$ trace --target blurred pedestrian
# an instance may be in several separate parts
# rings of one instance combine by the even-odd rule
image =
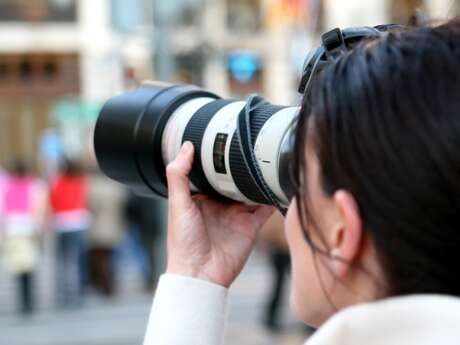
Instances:
[[[116,271],[114,265],[114,250],[120,243],[122,239],[125,227],[123,213],[123,209],[127,195],[124,188],[120,185],[110,180],[98,172],[91,173],[89,184],[89,193],[90,207],[92,214],[92,222],[89,234],[89,277],[92,284],[98,291],[107,296],[113,295],[115,290],[114,284]]]
[[[52,181],[56,176],[58,172],[59,168],[59,164],[63,157],[63,144],[62,139],[57,130],[53,128],[47,128],[41,133],[38,146],[38,154],[39,164],[40,170],[42,175],[46,181]]]
[[[149,269],[147,272],[145,281],[147,290],[151,291],[156,288],[162,269],[163,258],[161,256],[163,252],[160,250],[163,243],[161,242],[162,236],[162,232],[166,232],[166,224],[167,220],[166,215],[167,204],[164,200],[156,198],[143,198],[142,207],[142,220],[140,230],[140,241],[147,255]]]
[[[54,181],[51,186],[50,198],[50,202],[54,219],[54,226],[57,236],[57,300],[59,305],[63,307],[72,306],[80,306],[83,300],[84,288],[86,276],[86,233],[90,225],[91,218],[88,208],[87,182],[86,177],[81,166],[77,162],[70,160],[66,160],[63,164],[60,172]]]
[[[275,213],[264,226],[260,234],[260,240],[266,242],[269,248],[270,264],[273,274],[273,278],[269,297],[266,304],[264,324],[270,331],[277,331],[281,329],[280,314],[280,309],[287,276],[290,268],[290,258],[288,245],[284,231],[284,220],[280,213]]]
[[[4,190],[7,177],[7,174],[5,170],[0,166],[0,195],[3,195],[3,192]],[[0,200],[0,224],[2,224],[3,216],[3,211],[4,213],[3,206],[3,201],[1,197]],[[1,242],[1,235],[0,237],[0,244]]]
[[[1,188],[7,177],[7,174],[5,170],[0,166],[0,188]]]
[[[33,289],[33,273],[38,266],[39,256],[39,247],[38,236],[40,228],[43,224],[45,187],[36,177],[32,175],[26,163],[21,160],[17,160],[11,164],[10,174],[2,177],[0,195],[3,212],[2,231],[3,243],[3,262],[7,270],[15,275],[18,283],[19,307],[20,312],[26,314],[32,313],[35,307]]]
[[[146,290],[151,291],[156,287],[160,274],[163,258],[161,257],[163,253],[160,249],[161,245],[161,237],[162,231],[166,231],[166,202],[159,199],[141,197],[131,193],[128,198],[125,212],[130,231],[130,235],[137,245],[138,242],[143,253],[137,253],[137,259],[144,275],[144,281]]]

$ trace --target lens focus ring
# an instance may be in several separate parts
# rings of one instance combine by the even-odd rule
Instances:
[[[267,199],[258,188],[246,165],[241,151],[237,133],[235,132],[231,141],[230,154],[230,170],[236,186],[245,197],[255,202],[265,204],[271,204],[270,200]],[[261,129],[269,118],[274,114],[284,108],[280,106],[267,105],[254,109],[251,114],[251,134],[253,146]]]
[[[207,104],[200,108],[192,117],[186,127],[183,137],[182,142],[189,141],[193,143],[195,151],[193,166],[190,175],[191,182],[203,193],[217,197],[223,197],[211,186],[203,170],[201,152],[202,142],[206,128],[213,117],[217,112],[225,106],[235,101],[225,100],[218,100]]]

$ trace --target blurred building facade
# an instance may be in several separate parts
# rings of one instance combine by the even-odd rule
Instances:
[[[405,23],[418,11],[430,17],[444,19],[459,12],[459,0],[352,0],[348,1],[328,0],[135,0],[128,1],[118,0],[0,0],[0,143],[0,165],[19,155],[36,161],[39,155],[58,155],[61,150],[72,156],[83,156],[90,146],[89,133],[102,103],[108,98],[124,90],[135,87],[142,79],[159,79],[174,82],[193,83],[212,90],[223,96],[241,97],[256,92],[279,104],[295,103],[298,98],[295,91],[305,56],[310,48],[318,42],[319,33],[332,28],[392,22]],[[58,142],[49,132],[42,138],[44,128],[55,127],[63,142]]]
[[[391,23],[408,24],[413,16],[418,16],[436,19],[446,19],[458,13],[459,0],[379,0],[375,1],[355,0],[345,1],[331,0],[178,0],[173,2],[169,1],[156,1],[154,23],[156,36],[154,47],[155,72],[154,77],[165,80],[193,83],[203,86],[225,96],[243,96],[249,93],[261,93],[275,103],[289,103],[296,100],[296,86],[306,54],[311,47],[319,42],[319,34],[333,28]]]
[[[13,157],[19,156],[37,162],[37,157],[52,146],[60,145],[70,155],[78,156],[87,149],[88,143],[85,138],[102,102],[109,97],[125,88],[137,78],[141,79],[150,74],[151,48],[149,18],[146,14],[144,1],[130,1],[127,8],[125,2],[113,0],[36,0],[32,1],[0,0],[0,101],[2,105],[0,112],[0,164],[5,164]],[[40,145],[42,133],[47,127],[57,127],[63,141]]]

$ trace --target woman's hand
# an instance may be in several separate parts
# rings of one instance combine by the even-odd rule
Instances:
[[[167,174],[169,195],[168,204],[168,265],[167,272],[203,279],[223,286],[229,287],[241,271],[254,245],[258,231],[273,212],[274,208],[267,206],[248,206],[240,203],[216,201],[211,199],[204,195],[191,195],[188,176],[192,166],[194,148],[190,142],[185,142],[177,158],[168,165]]]

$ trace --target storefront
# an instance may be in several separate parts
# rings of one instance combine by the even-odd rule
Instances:
[[[2,105],[0,109],[0,162],[3,166],[16,157],[22,157],[35,163],[37,162],[37,144],[42,131],[50,125],[50,110],[54,102],[64,96],[78,96],[80,92],[79,71],[79,59],[77,54],[43,53],[25,53],[21,54],[0,54],[0,101]]]

